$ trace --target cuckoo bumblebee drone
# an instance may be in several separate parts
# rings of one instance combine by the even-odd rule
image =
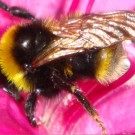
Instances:
[[[31,20],[27,23],[14,25],[6,31],[3,35],[0,41],[0,58],[1,78],[3,78],[3,82],[1,82],[1,87],[5,90],[16,99],[19,99],[20,97],[19,91],[23,90],[25,92],[30,93],[25,103],[25,111],[29,120],[32,125],[36,126],[36,121],[34,117],[34,110],[37,98],[37,95],[41,95],[45,97],[51,98],[57,95],[63,89],[75,95],[75,96],[82,105],[101,127],[104,135],[106,132],[106,130],[96,111],[89,102],[79,89],[73,82],[77,79],[83,77],[90,77],[94,78],[102,84],[105,85],[111,83],[119,78],[128,70],[127,59],[124,50],[122,46],[122,42],[128,39],[132,40],[134,38],[135,28],[135,11],[120,11],[105,13],[94,14],[84,15],[75,15],[64,17],[59,21],[53,20],[48,20],[42,21],[37,19],[27,11],[21,8],[17,7],[9,7],[0,1],[0,7],[5,10],[11,13],[13,15]]]

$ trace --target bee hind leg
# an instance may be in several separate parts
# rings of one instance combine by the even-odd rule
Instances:
[[[98,113],[90,103],[86,97],[84,95],[80,89],[75,85],[63,78],[63,76],[62,76],[57,72],[54,71],[52,76],[54,83],[58,83],[61,87],[62,88],[66,89],[68,91],[74,95],[75,95],[75,96],[79,102],[83,107],[96,122],[101,128],[102,130],[102,134],[105,135],[106,135],[106,129],[103,122],[100,120],[99,115]]]
[[[72,92],[76,97],[78,100],[82,105],[87,112],[88,112],[91,117],[92,115],[92,117],[101,128],[102,130],[102,134],[105,135],[106,135],[106,129],[103,122],[101,121],[99,117],[100,117],[98,113],[94,108],[83,94],[76,86],[72,86],[71,88]]]
[[[8,12],[14,16],[16,16],[22,18],[31,20],[35,20],[35,17],[30,13],[26,10],[22,8],[14,6],[12,7],[10,7],[1,1],[0,2],[0,8],[1,8]]]

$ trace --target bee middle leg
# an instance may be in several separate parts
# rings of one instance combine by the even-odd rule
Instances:
[[[14,16],[16,16],[22,18],[31,20],[35,20],[36,18],[30,13],[26,10],[22,8],[14,6],[12,7],[10,7],[1,1],[0,2],[0,8],[1,8],[8,12]]]

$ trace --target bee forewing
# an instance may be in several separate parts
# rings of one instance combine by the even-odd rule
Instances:
[[[61,57],[85,51],[93,51],[100,48],[104,48],[113,45],[121,44],[124,40],[132,40],[135,36],[135,12],[133,11],[118,11],[114,12],[97,14],[84,15],[80,16],[69,17],[62,19],[57,27],[50,26],[52,30],[53,33],[59,37],[56,41],[52,42],[52,44],[46,49],[34,60],[33,65],[33,66],[37,67],[39,66],[47,63]]]

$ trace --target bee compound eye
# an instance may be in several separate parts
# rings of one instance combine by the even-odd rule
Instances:
[[[23,66],[25,71],[30,73],[34,73],[35,71],[35,69],[29,64],[25,63],[24,66]]]
[[[21,44],[22,48],[26,48],[25,49],[29,48],[30,41],[28,40],[24,40]]]

